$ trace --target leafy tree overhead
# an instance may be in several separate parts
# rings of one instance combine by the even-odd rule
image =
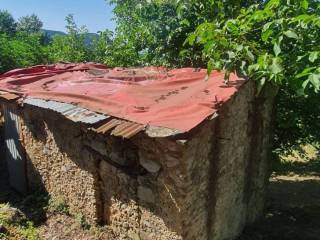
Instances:
[[[61,36],[54,36],[52,42],[49,47],[50,51],[50,55],[53,62],[63,61],[74,62],[82,62],[90,60],[90,52],[87,47],[85,43],[85,36],[89,31],[84,27],[78,27],[74,19],[73,15],[69,14],[66,18],[66,23],[67,35]]]
[[[0,10],[0,34],[3,33],[10,35],[11,35],[15,34],[16,30],[16,22],[15,20],[10,13],[6,10]]]
[[[190,0],[186,1],[174,0],[155,0],[151,1],[145,0],[109,0],[108,2],[114,5],[114,11],[117,27],[114,39],[114,48],[110,52],[108,62],[114,61],[119,65],[154,65],[177,66],[204,66],[205,63],[201,57],[201,49],[196,47],[190,47],[183,44],[188,35],[194,31],[198,25],[206,21],[212,21],[222,16],[228,17],[240,10],[240,6],[246,6],[261,1],[253,0],[246,1],[240,0],[227,0],[221,6],[221,1],[209,0]],[[127,58],[123,57],[122,55],[130,56]]]
[[[267,81],[281,87],[276,102],[276,133],[277,147],[285,151],[293,147],[306,143],[320,142],[320,137],[318,132],[320,116],[318,107],[302,107],[314,105],[320,100],[319,93],[319,31],[319,1],[313,0],[267,0],[247,1],[225,0],[192,0],[184,1],[178,0],[168,1],[152,0],[109,0],[113,4],[117,27],[112,45],[107,51],[106,63],[121,66],[162,65],[174,67],[181,66],[207,67],[209,72],[214,69],[225,70],[227,80],[229,72],[235,71],[241,76],[256,80],[260,91]]]
[[[15,68],[28,67],[33,65],[44,64],[48,63],[48,53],[46,47],[41,45],[41,35],[39,34],[28,35],[24,33],[19,33],[14,36],[10,37],[4,34],[0,34],[0,73],[2,73]]]
[[[203,46],[203,56],[208,62],[207,66],[209,72],[214,69],[223,70],[227,73],[224,78],[228,79],[228,73],[235,71],[241,76],[254,80],[258,83],[258,91],[262,89],[267,82],[281,87],[277,97],[276,106],[276,129],[275,136],[277,149],[281,152],[286,152],[307,143],[320,143],[320,136],[318,132],[320,116],[318,104],[320,100],[320,19],[320,3],[316,0],[269,0],[244,8],[234,18],[222,18],[218,21],[205,22],[200,25],[194,33],[189,36],[188,43]]]
[[[208,61],[208,67],[209,71],[213,69],[226,70],[226,80],[229,73],[235,71],[241,76],[256,80],[261,87],[268,81],[276,85],[285,86],[289,86],[299,94],[308,94],[309,90],[318,92],[320,89],[320,44],[320,5],[319,1],[307,0],[270,0],[242,9],[239,15],[232,19],[222,19],[221,21],[207,22],[200,25],[195,32],[188,39],[190,44],[198,43],[204,46],[203,51],[204,56]]]
[[[91,53],[90,54],[91,56],[89,60],[94,62],[103,63],[105,62],[106,64],[106,60],[108,57],[108,50],[112,45],[113,42],[112,37],[113,35],[112,31],[108,30],[104,30],[106,31],[101,31],[97,37],[93,39],[91,44],[87,44],[90,49]]]
[[[28,34],[40,32],[41,29],[43,25],[42,21],[39,19],[37,15],[33,14],[31,15],[25,16],[18,19],[17,27],[17,31],[22,32],[28,33]]]

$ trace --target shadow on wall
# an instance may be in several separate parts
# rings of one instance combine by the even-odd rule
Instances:
[[[68,204],[72,215],[77,214],[76,210],[100,224],[111,224],[117,228],[128,228],[122,224],[128,224],[131,228],[139,229],[140,212],[139,208],[143,208],[164,221],[164,225],[173,232],[178,231],[174,221],[168,212],[159,210],[144,202],[139,201],[137,196],[138,182],[138,177],[144,177],[155,182],[157,177],[148,175],[146,170],[139,164],[138,149],[130,141],[114,137],[100,135],[93,132],[84,131],[87,127],[68,120],[52,112],[48,113],[42,110],[36,111],[32,108],[28,110],[27,105],[23,114],[23,144],[27,151],[24,152],[26,160],[28,195],[22,196],[9,187],[7,168],[4,164],[5,156],[1,153],[0,168],[0,203],[7,203],[23,212],[25,216],[37,226],[46,222],[47,212],[50,207],[50,199],[60,197],[66,200],[64,204]],[[0,151],[5,149],[1,143]],[[3,135],[0,134],[1,141]],[[0,131],[2,126],[0,123]],[[86,219],[91,224],[90,220]]]
[[[12,207],[17,209],[21,211],[28,221],[30,221],[36,226],[38,226],[45,222],[47,218],[46,213],[49,203],[49,194],[44,190],[45,188],[40,185],[38,189],[32,192],[27,195],[22,195],[17,192],[12,188],[11,189],[10,184],[8,181],[8,176],[7,167],[5,161],[1,161],[0,165],[0,204],[8,204]],[[37,178],[40,179],[40,176]],[[5,158],[2,159],[5,160]]]
[[[103,224],[122,220],[120,219],[114,219],[110,216],[112,209],[116,204],[119,209],[126,207],[126,211],[137,211],[134,205],[137,201],[136,194],[137,180],[137,176],[146,174],[146,171],[137,163],[139,162],[137,150],[128,140],[123,140],[119,138],[102,136],[92,132],[84,131],[88,127],[68,120],[54,113],[50,112],[50,116],[46,115],[43,110],[37,111],[33,108],[24,110],[24,123],[26,127],[24,135],[26,148],[29,155],[27,159],[28,177],[29,185],[31,189],[38,189],[43,188],[52,195],[64,197],[70,206],[71,211],[80,211],[83,215],[88,217],[89,222],[93,224],[92,218],[95,222]]]

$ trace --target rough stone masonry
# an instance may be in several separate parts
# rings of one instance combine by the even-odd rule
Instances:
[[[241,232],[245,225],[254,221],[262,214],[268,173],[268,155],[272,106],[272,97],[256,97],[254,83],[249,80],[229,101],[224,104],[213,118],[205,121],[187,134],[179,134],[161,138],[161,131],[166,129],[149,129],[128,140],[106,134],[99,134],[89,130],[86,125],[73,122],[52,111],[26,105],[20,109],[21,123],[21,141],[24,147],[27,160],[27,175],[29,190],[44,190],[53,196],[63,197],[73,213],[82,213],[91,224],[108,224],[120,239],[187,240],[208,240],[233,239]]]

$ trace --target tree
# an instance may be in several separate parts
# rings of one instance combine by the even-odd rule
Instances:
[[[214,0],[202,0],[198,1],[192,0],[185,1],[173,0],[155,0],[151,1],[145,0],[112,0],[108,2],[114,5],[114,11],[117,27],[114,39],[115,47],[110,50],[110,62],[115,60],[118,65],[153,65],[176,66],[204,66],[205,63],[201,57],[201,49],[184,45],[185,38],[195,30],[197,26],[205,21],[212,21],[222,15],[228,16],[242,6],[246,6],[251,3],[260,2],[251,0],[247,1],[240,0],[240,1],[231,0],[225,1],[224,7],[218,6]],[[129,54],[129,60],[121,55]]]
[[[91,57],[90,55],[91,53],[89,49],[85,43],[85,37],[88,32],[85,26],[79,28],[75,22],[73,16],[71,14],[66,17],[67,26],[66,24],[67,35],[63,36],[55,36],[52,41],[50,45],[50,56],[53,62],[61,61],[74,62],[82,62],[89,61]]]
[[[92,40],[92,43],[88,46],[86,46],[90,49],[91,53],[91,56],[89,60],[95,62],[102,63],[108,61],[106,60],[108,57],[108,50],[112,44],[112,38],[113,34],[112,31],[108,30],[104,30],[106,31],[101,31],[97,37]]]
[[[22,32],[29,34],[40,32],[41,29],[43,25],[42,21],[38,18],[38,16],[34,14],[25,16],[19,18],[17,26],[17,31]]]
[[[320,25],[319,3],[316,1],[298,0],[270,0],[257,5],[253,5],[247,9],[243,9],[241,13],[234,19],[225,19],[219,22],[204,23],[199,26],[194,34],[189,37],[189,43],[199,43],[204,46],[203,53],[208,60],[208,70],[214,69],[225,70],[227,79],[229,73],[235,71],[241,76],[257,80],[261,88],[267,80],[278,85],[289,85],[301,94],[313,88],[316,92],[320,90],[320,81],[319,54],[320,46],[318,43],[320,39],[319,31]]]
[[[277,147],[282,151],[287,151],[304,143],[311,143],[320,142],[320,137],[318,133],[320,114],[316,103],[320,100],[319,92],[320,88],[320,33],[320,2],[315,0],[269,0],[258,4],[252,5],[248,8],[243,8],[238,15],[232,18],[223,18],[219,21],[206,22],[200,25],[194,33],[189,36],[188,40],[189,44],[199,44],[203,46],[203,56],[208,62],[207,66],[209,72],[214,69],[226,71],[225,77],[227,81],[229,73],[235,71],[239,75],[257,82],[259,92],[267,83],[281,87],[277,97],[276,108],[276,133]]]
[[[264,0],[250,1],[228,0],[190,0],[186,1],[176,0],[171,1],[161,0],[110,0],[114,7],[114,11],[117,28],[105,62],[109,65],[124,66],[163,65],[173,67],[187,66],[200,67],[207,67],[209,72],[214,69],[226,71],[226,81],[230,72],[235,71],[241,76],[257,81],[259,91],[263,88],[265,83],[269,82],[280,87],[276,102],[276,147],[286,151],[303,143],[320,142],[320,136],[317,130],[319,126],[319,108],[314,105],[320,100],[319,93],[319,10],[319,1],[313,0]]]
[[[13,35],[16,31],[16,23],[14,19],[10,13],[6,10],[0,10],[0,34],[3,33],[7,34],[8,35]]]
[[[15,68],[28,67],[33,65],[44,64],[49,63],[47,48],[41,45],[41,34],[36,34],[28,35],[24,33],[18,33],[14,36],[9,37],[5,34],[0,34],[0,74]]]

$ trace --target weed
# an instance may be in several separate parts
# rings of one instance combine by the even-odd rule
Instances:
[[[8,204],[1,204],[0,207],[0,224],[5,232],[1,232],[0,235],[0,239],[17,239],[34,240],[38,240],[39,236],[37,230],[34,226],[33,222],[29,221],[23,213],[19,210],[15,208],[13,208]]]
[[[31,221],[27,221],[21,226],[19,226],[18,230],[19,232],[25,239],[30,240],[38,240],[39,238],[38,232]]]
[[[69,208],[65,200],[61,197],[53,197],[53,196],[49,199],[49,203],[48,208],[47,210],[51,213],[58,213],[63,214],[70,215]]]
[[[91,226],[86,220],[83,214],[76,214],[75,217],[76,222],[80,225],[82,229],[87,230],[88,230],[92,227]]]
[[[0,239],[2,240],[6,240],[7,238],[7,234],[3,233],[0,233]]]

